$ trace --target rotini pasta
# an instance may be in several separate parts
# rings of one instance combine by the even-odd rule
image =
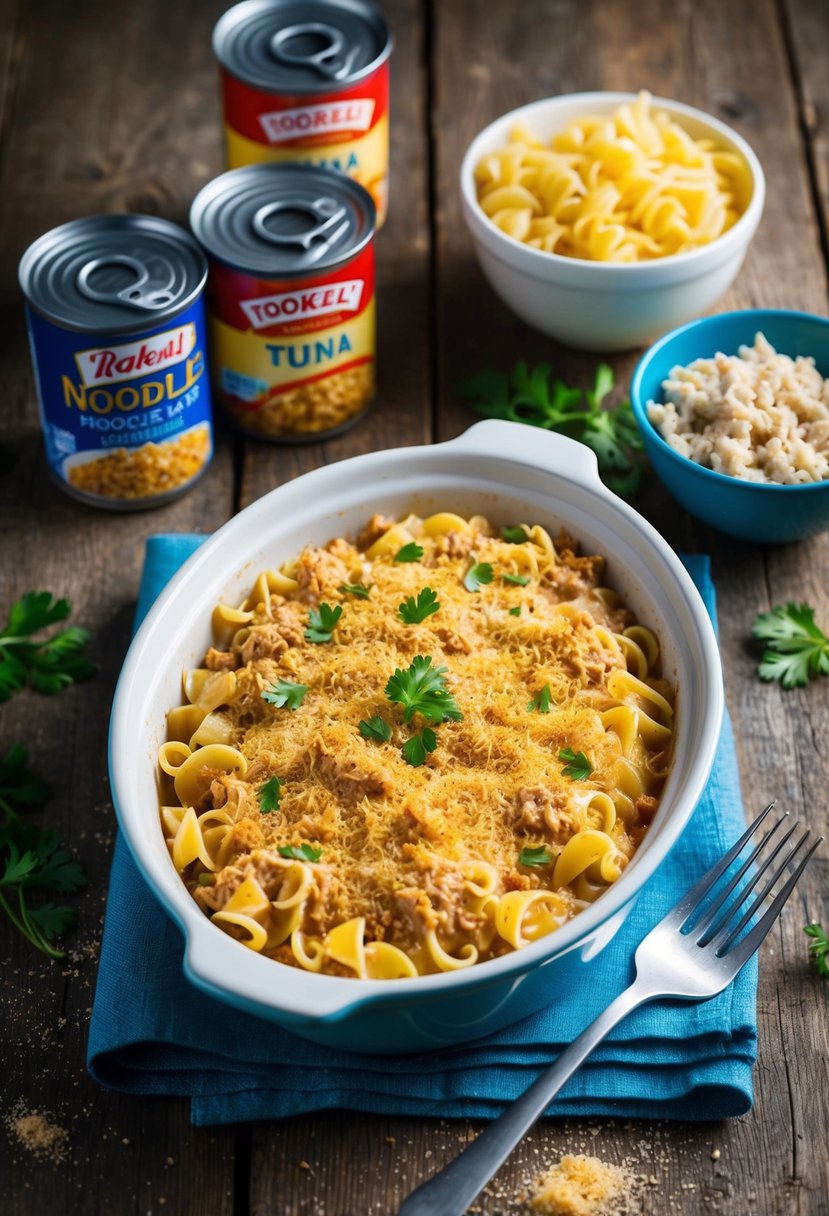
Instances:
[[[173,863],[206,915],[246,948],[305,970],[368,979],[395,979],[471,967],[552,933],[615,882],[629,862],[653,817],[670,763],[675,693],[661,674],[658,640],[602,582],[603,558],[578,555],[573,541],[526,522],[497,533],[484,517],[443,513],[392,520],[375,515],[355,544],[340,538],[257,575],[243,603],[217,606],[212,617],[216,646],[181,681],[187,703],[168,711],[168,739],[159,749],[162,790],[161,824]]]
[[[516,126],[506,147],[483,157],[474,171],[478,198],[482,211],[508,236],[545,252],[595,261],[634,262],[676,255],[709,243],[727,231],[747,208],[751,188],[748,168],[738,153],[717,146],[709,139],[694,139],[666,112],[652,109],[650,94],[641,91],[635,101],[623,104],[610,114],[587,115],[572,121],[546,145],[528,129]]]

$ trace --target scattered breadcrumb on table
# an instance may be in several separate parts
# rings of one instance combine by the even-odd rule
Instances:
[[[35,1157],[58,1164],[67,1158],[69,1134],[65,1128],[52,1121],[52,1117],[46,1112],[27,1109],[21,1102],[14,1105],[4,1119],[6,1130],[18,1143]]]
[[[537,1216],[614,1216],[628,1210],[630,1202],[634,1199],[637,1178],[629,1169],[602,1161],[595,1157],[578,1154],[565,1156],[533,1181],[527,1194],[522,1197],[527,1206],[526,1210]]]

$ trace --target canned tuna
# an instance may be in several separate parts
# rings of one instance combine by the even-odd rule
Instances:
[[[332,434],[355,421],[374,394],[375,318],[373,237],[375,212],[371,197],[356,183],[333,171],[310,166],[256,165],[228,172],[204,187],[192,204],[190,225],[211,259],[208,292],[214,395],[241,429],[263,439],[294,441]]]
[[[208,268],[203,254],[190,235],[166,220],[133,215],[109,215],[72,221],[43,235],[24,253],[18,272],[24,295],[47,459],[51,473],[63,490],[90,504],[131,510],[161,504],[187,489],[205,469],[212,455],[211,406],[206,368],[203,290]]]
[[[370,192],[376,205],[378,227],[385,219],[388,192],[389,100],[388,62],[393,42],[380,12],[364,0],[245,0],[224,14],[215,27],[212,44],[220,66],[228,168],[269,161],[315,164],[349,174]]]

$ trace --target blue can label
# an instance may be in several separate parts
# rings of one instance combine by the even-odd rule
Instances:
[[[164,324],[145,333],[115,336],[85,334],[60,328],[27,307],[27,319],[35,369],[47,458],[57,477],[82,496],[107,500],[145,500],[167,495],[183,487],[202,471],[212,455],[211,401],[207,368],[203,301],[200,297],[186,310]]]

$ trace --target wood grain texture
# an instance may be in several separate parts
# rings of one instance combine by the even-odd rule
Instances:
[[[117,514],[78,505],[50,483],[44,460],[16,271],[17,259],[34,236],[63,221],[101,211],[144,210],[185,222],[188,198],[218,166],[214,67],[209,50],[210,19],[201,16],[199,37],[192,37],[193,13],[171,6],[164,16],[165,38],[159,38],[162,5],[125,8],[101,2],[74,7],[56,2],[20,8],[5,104],[9,114],[0,172],[0,218],[5,236],[0,263],[0,315],[3,337],[4,407],[0,416],[0,442],[18,457],[13,471],[0,479],[0,607],[34,587],[70,597],[75,621],[90,628],[99,672],[91,682],[50,699],[25,692],[0,709],[0,752],[19,739],[54,789],[47,817],[81,858],[89,876],[89,889],[75,901],[80,920],[65,963],[44,961],[3,924],[0,942],[3,1033],[0,1042],[5,1111],[19,1102],[25,1109],[49,1112],[70,1134],[66,1164],[36,1163],[4,1128],[0,1138],[0,1204],[5,1212],[33,1214],[162,1210],[223,1215],[233,1210],[234,1131],[193,1133],[185,1102],[136,1102],[100,1089],[85,1073],[84,1060],[114,825],[106,778],[107,719],[114,684],[129,638],[145,537],[153,531],[210,530],[227,518],[232,504],[232,462],[229,444],[221,440],[212,468],[189,495],[151,513]]]

